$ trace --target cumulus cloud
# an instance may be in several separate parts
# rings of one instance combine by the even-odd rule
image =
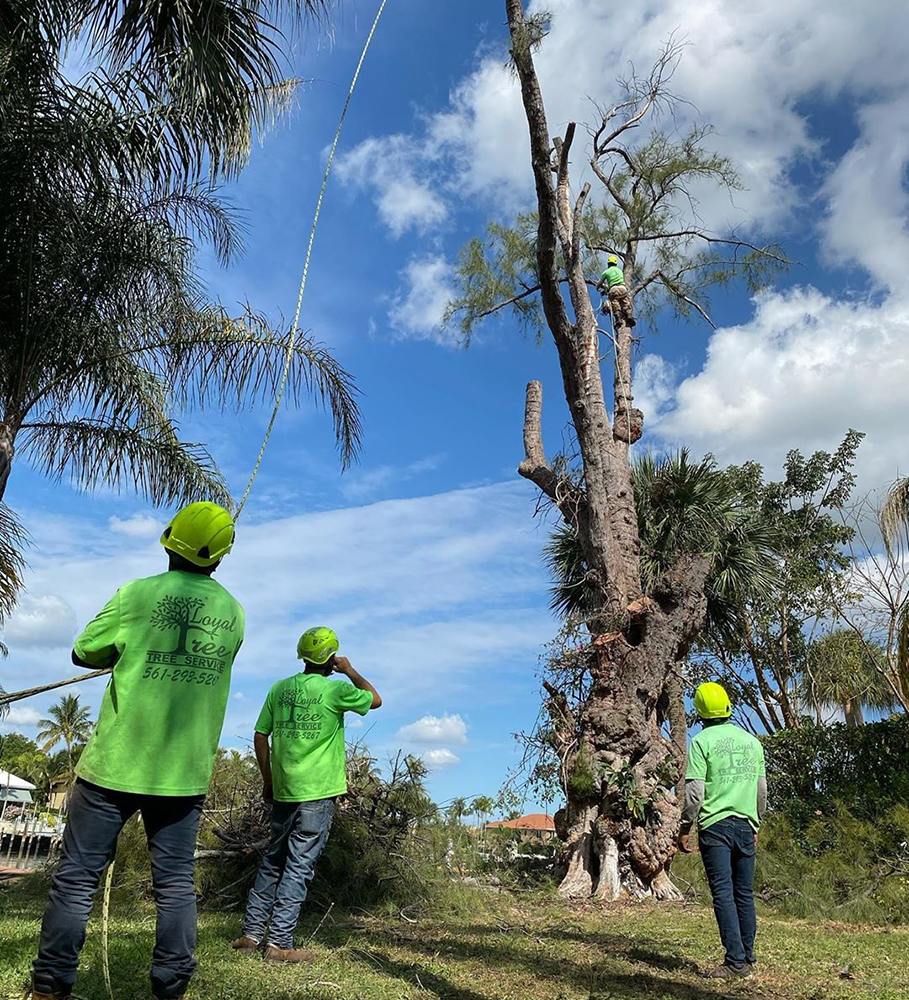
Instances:
[[[428,167],[426,156],[414,157],[412,140],[406,136],[394,135],[365,140],[338,160],[336,168],[341,180],[361,190],[371,193],[380,218],[395,237],[399,237],[409,230],[423,232],[444,222],[450,210],[443,197],[430,183],[418,177],[414,166],[419,166],[425,171]]]
[[[5,627],[5,639],[14,651],[27,647],[51,648],[71,645],[77,630],[76,615],[69,603],[61,597],[51,594],[40,596],[25,595]]]
[[[393,328],[402,336],[434,340],[440,343],[454,343],[456,338],[448,332],[439,330],[447,304],[455,295],[451,266],[443,255],[430,255],[411,259],[402,272],[403,289],[395,298],[389,311],[389,318]]]
[[[425,752],[421,755],[423,760],[430,770],[436,770],[455,765],[460,763],[460,758],[446,748],[435,748]]]
[[[712,0],[693,5],[684,0],[646,0],[621,7],[604,5],[601,0],[532,0],[528,12],[552,11],[552,27],[536,57],[551,130],[561,129],[566,121],[591,122],[596,114],[590,98],[608,105],[616,94],[614,79],[631,65],[647,69],[668,37],[681,29],[688,44],[671,87],[693,104],[680,108],[680,127],[693,107],[716,127],[713,148],[732,157],[741,172],[744,189],[730,196],[708,188],[697,192],[703,224],[719,230],[741,224],[764,231],[789,225],[805,198],[791,168],[805,161],[834,170],[821,195],[830,217],[821,233],[839,260],[858,261],[885,285],[904,282],[903,256],[886,239],[892,235],[905,248],[907,196],[902,180],[909,155],[909,64],[902,49],[909,30],[909,7],[900,0],[870,0],[869,4],[832,7],[827,0],[774,0],[745,6]],[[474,69],[453,86],[446,106],[432,114],[421,112],[413,134],[371,138],[349,154],[351,177],[380,168],[387,143],[390,162],[403,168],[402,177],[417,176],[425,203],[479,197],[500,213],[526,206],[533,195],[527,135],[518,85],[504,61],[505,37],[498,48],[485,50]],[[813,130],[807,103],[836,100],[845,111],[864,100],[874,102],[858,114],[856,143],[836,163]],[[403,223],[380,206],[380,217],[395,235]],[[576,149],[575,182],[582,180],[584,157]],[[403,197],[399,213],[407,219],[410,199]]]
[[[22,726],[35,726],[40,721],[41,717],[40,713],[31,708],[18,706],[13,705],[10,709],[6,717],[0,721],[5,729],[15,729]]]
[[[161,520],[150,515],[136,514],[129,518],[124,519],[114,516],[110,518],[108,523],[110,530],[116,533],[138,538],[147,538],[159,536],[163,527]]]
[[[795,444],[804,451],[834,449],[849,426],[869,435],[859,452],[859,470],[867,487],[891,481],[900,463],[906,472],[905,429],[909,422],[909,308],[894,298],[876,306],[864,301],[838,301],[809,288],[757,298],[755,316],[745,324],[716,331],[710,341],[703,369],[682,380],[675,390],[673,405],[664,402],[649,430],[667,442],[688,444],[717,455],[722,461],[761,460],[777,473],[787,450]],[[659,363],[651,361],[649,371],[660,373]]]
[[[447,743],[462,744],[467,744],[467,725],[459,714],[443,714],[442,716],[426,715],[414,722],[400,728],[396,737],[402,740],[415,743],[428,744],[443,744]]]

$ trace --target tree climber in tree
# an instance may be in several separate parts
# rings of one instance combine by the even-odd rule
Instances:
[[[634,327],[636,323],[633,312],[633,302],[625,284],[625,279],[623,271],[619,266],[618,258],[613,255],[608,258],[607,269],[603,271],[600,281],[596,286],[601,295],[606,292],[608,296],[608,305],[605,300],[600,308],[604,314],[611,311],[615,323]]]
[[[755,968],[754,949],[756,923],[753,887],[757,833],[766,808],[767,789],[763,747],[756,738],[731,722],[732,707],[728,695],[721,685],[710,682],[699,685],[695,695],[695,707],[704,727],[691,743],[685,780],[685,801],[679,845],[683,852],[690,853],[689,839],[691,826],[698,825],[698,846],[704,863],[725,955],[724,961],[709,974],[711,978],[725,979],[750,976]]]
[[[212,576],[234,542],[234,522],[229,512],[215,503],[191,503],[174,517],[159,539],[169,554],[169,571],[124,584],[75,641],[72,656],[75,665],[93,668],[113,667],[95,730],[78,764],[76,782],[69,799],[62,854],[45,911],[33,977],[33,1000],[65,1000],[71,996],[87,921],[102,872],[114,856],[119,833],[132,814],[141,812],[147,836],[157,910],[157,935],[151,970],[152,991],[156,1000],[182,998],[196,966],[193,956],[197,929],[194,859],[198,827],[226,711],[233,662],[243,641],[245,622],[242,606]]]
[[[346,657],[337,655],[339,643],[336,633],[327,627],[309,628],[298,640],[296,656],[304,662],[304,670],[278,682],[270,690],[255,727],[254,748],[263,779],[263,799],[273,804],[270,843],[249,896],[241,937],[232,943],[235,950],[252,953],[265,943],[264,960],[268,962],[309,962],[315,953],[293,946],[293,933],[319,858],[328,840],[336,799],[347,793],[344,713],[353,711],[362,716],[380,707],[383,701],[373,686],[356,671]],[[353,684],[328,679],[333,672],[345,675]]]

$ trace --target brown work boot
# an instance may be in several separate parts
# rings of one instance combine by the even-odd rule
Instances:
[[[71,1000],[71,997],[58,996],[54,994],[50,994],[36,991],[33,990],[31,994],[31,1000]]]
[[[231,947],[235,950],[248,953],[257,951],[259,947],[259,942],[245,935],[232,942]]]
[[[284,949],[278,948],[272,945],[268,945],[265,950],[264,959],[265,962],[285,963],[306,963],[311,962],[316,958],[316,953],[308,949],[296,948]]]

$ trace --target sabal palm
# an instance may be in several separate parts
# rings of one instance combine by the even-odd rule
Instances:
[[[46,753],[62,742],[65,746],[67,753],[71,754],[73,747],[86,742],[94,726],[90,720],[91,711],[89,707],[83,707],[80,703],[78,695],[66,695],[48,709],[49,718],[40,720],[38,724],[37,737],[42,743],[41,749]]]
[[[817,639],[808,646],[806,661],[806,670],[800,678],[799,693],[802,701],[807,705],[817,704],[825,708],[842,708],[847,725],[855,726],[863,723],[863,708],[875,710],[888,710],[894,707],[894,696],[884,676],[886,669],[886,657],[883,651],[866,642],[851,629],[836,629]]]
[[[641,541],[642,584],[646,595],[660,577],[684,555],[706,556],[712,564],[707,583],[708,627],[723,633],[730,625],[729,603],[758,588],[768,586],[775,568],[772,539],[757,513],[748,507],[734,483],[716,465],[711,456],[695,464],[685,449],[661,460],[648,456],[634,464],[634,497]],[[580,615],[596,610],[600,590],[586,582],[587,569],[577,536],[571,528],[563,525],[556,530],[544,550],[555,581],[552,591],[552,608],[565,616]]]

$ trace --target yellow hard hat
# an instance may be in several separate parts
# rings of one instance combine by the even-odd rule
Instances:
[[[226,509],[212,502],[196,502],[185,507],[177,513],[161,535],[160,542],[168,550],[201,567],[212,567],[231,550],[235,534],[233,517]]]
[[[612,265],[617,265],[618,263],[618,258],[613,255],[608,258],[607,264]]]
[[[704,682],[697,688],[694,699],[696,711],[701,719],[729,718],[732,713],[732,706],[727,692],[720,684],[713,682]]]

